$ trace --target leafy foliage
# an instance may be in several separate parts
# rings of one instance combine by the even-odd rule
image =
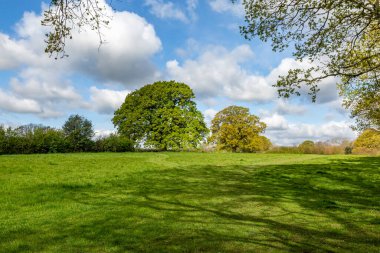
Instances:
[[[83,27],[86,27],[97,32],[98,34],[100,43],[103,43],[101,28],[108,26],[110,17],[107,16],[106,11],[106,7],[101,5],[98,0],[52,0],[48,10],[44,11],[44,18],[41,23],[45,26],[51,27],[51,31],[46,34],[46,41],[47,45],[44,51],[52,56],[54,53],[56,60],[58,56],[64,57],[68,55],[65,53],[66,39],[72,39],[72,31],[76,29],[79,30]]]
[[[307,141],[302,142],[298,147],[301,153],[309,154],[313,153],[314,148],[315,150],[315,145],[313,141],[309,140],[305,140]]]
[[[76,115],[71,115],[68,119],[64,124],[62,128],[66,138],[70,145],[72,150],[76,152],[81,151],[90,151],[91,149],[90,147],[92,143],[91,139],[94,135],[94,133],[91,121],[90,121],[82,116]]]
[[[53,128],[47,127],[41,125],[37,125],[29,124],[30,125],[21,126],[14,129],[10,128],[5,129],[4,127],[0,126],[0,154],[22,154],[45,153],[50,153],[67,152],[68,148],[68,144],[66,140],[62,131]]]
[[[175,150],[192,149],[197,147],[201,140],[203,140],[208,132],[203,116],[196,108],[196,104],[193,100],[194,94],[190,87],[185,84],[172,81],[163,81],[147,85],[129,94],[119,109],[115,111],[113,122],[120,135],[127,137],[138,145],[142,144],[145,148],[149,148],[163,150]]]
[[[98,152],[122,152],[133,151],[134,149],[134,143],[129,139],[123,136],[120,136],[115,134],[111,134],[110,136],[100,138],[95,141],[95,146],[94,150]]]
[[[290,45],[294,45],[294,57],[298,60],[307,60],[317,63],[317,66],[306,69],[294,69],[289,71],[287,76],[282,76],[276,84],[280,96],[288,97],[292,94],[300,95],[299,89],[304,85],[308,86],[313,100],[315,100],[319,81],[332,76],[341,77],[345,85],[354,84],[360,86],[364,80],[375,78],[379,83],[380,60],[380,9],[378,0],[361,1],[341,0],[328,0],[324,1],[316,0],[299,0],[295,1],[279,0],[245,0],[244,4],[246,12],[246,26],[242,27],[241,31],[245,38],[250,39],[257,36],[264,41],[271,40],[273,51],[282,51]]]
[[[353,149],[352,152],[355,153],[367,153],[374,154],[379,153],[380,155],[380,131],[378,131],[374,129],[367,129],[356,139],[353,145]]]
[[[218,150],[225,150],[235,152],[251,152],[268,150],[271,145],[270,141],[265,137],[258,134],[265,132],[266,124],[260,121],[258,117],[250,114],[248,108],[237,106],[229,106],[216,114],[212,122],[211,130],[212,134],[209,141],[216,143]]]
[[[353,126],[354,130],[364,131],[366,129],[371,128],[375,129],[380,130],[380,83],[374,84],[367,84],[363,83],[360,87],[352,87],[350,86],[342,88],[341,93],[344,98],[343,105],[347,108],[351,110],[351,117],[356,119],[356,126]]]

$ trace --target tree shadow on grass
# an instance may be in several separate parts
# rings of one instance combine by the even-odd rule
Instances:
[[[334,160],[325,164],[293,164],[270,166],[212,166],[190,166],[146,171],[127,178],[108,179],[98,188],[92,185],[77,187],[63,183],[60,191],[64,191],[66,200],[88,207],[88,210],[67,219],[52,222],[45,231],[30,231],[30,239],[38,243],[25,249],[33,251],[46,250],[52,247],[59,251],[74,252],[378,252],[380,245],[379,215],[380,211],[380,184],[379,180],[380,158],[363,157],[347,160]],[[7,234],[11,238],[17,235]],[[60,188],[56,185],[47,187]]]

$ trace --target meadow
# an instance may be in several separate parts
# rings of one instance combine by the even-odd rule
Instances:
[[[179,153],[97,153],[0,156],[0,252],[195,252],[380,252],[380,157],[335,155],[331,156],[291,154]]]

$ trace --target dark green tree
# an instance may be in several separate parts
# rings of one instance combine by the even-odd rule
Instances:
[[[251,115],[248,108],[237,106],[230,106],[217,113],[212,121],[211,131],[212,135],[209,140],[211,142],[217,144],[217,149],[235,152],[252,152],[268,150],[271,145],[270,141],[266,137],[258,135],[265,132],[266,124],[260,121],[259,116]]]
[[[143,87],[129,94],[119,109],[115,111],[114,116],[112,121],[120,134],[129,138],[137,145],[142,145],[146,148],[162,150],[177,150],[192,149],[197,147],[201,140],[203,140],[208,132],[203,116],[196,108],[196,104],[193,100],[195,97],[193,92],[189,86],[183,83],[178,83],[174,81],[160,81]]]
[[[76,115],[71,115],[68,119],[64,124],[62,128],[63,131],[71,151],[77,152],[90,151],[92,145],[92,141],[91,139],[94,135],[93,127],[91,121],[90,121],[82,116]]]

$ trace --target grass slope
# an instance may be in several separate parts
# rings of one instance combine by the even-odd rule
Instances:
[[[0,156],[0,252],[256,252],[379,252],[380,242],[380,157],[296,155],[171,153],[127,153],[123,154],[70,154],[15,156]]]

